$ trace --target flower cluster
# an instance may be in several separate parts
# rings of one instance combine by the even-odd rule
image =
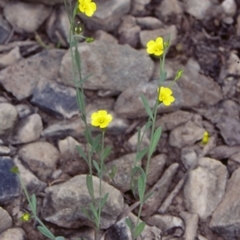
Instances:
[[[175,99],[172,95],[172,90],[170,88],[160,87],[159,89],[158,87],[159,96],[158,98],[160,102],[161,102],[166,106],[168,106],[175,101]]]
[[[84,13],[87,15],[85,16],[91,17],[97,9],[97,7],[95,3],[93,2],[91,1],[93,0],[78,0],[79,2],[79,8],[80,12]]]
[[[94,112],[91,116],[91,124],[96,127],[100,127],[102,129],[107,127],[112,120],[113,119],[111,115],[105,110],[100,110],[96,112]]]

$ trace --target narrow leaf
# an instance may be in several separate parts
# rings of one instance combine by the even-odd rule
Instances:
[[[89,162],[88,161],[88,160],[85,153],[84,152],[81,146],[77,145],[76,144],[76,148],[81,157],[83,157],[85,161]]]
[[[134,232],[134,238],[136,238],[141,234],[145,227],[145,222],[141,222],[136,228]]]
[[[108,174],[111,179],[113,179],[117,171],[117,168],[116,165],[112,166],[111,171],[109,174]]]
[[[111,148],[112,147],[108,146],[104,149],[103,156],[103,160],[104,160],[110,155],[111,151]]]
[[[101,200],[100,203],[100,207],[98,208],[102,209],[106,202],[108,198],[108,194],[107,192]]]
[[[160,127],[158,127],[154,133],[152,140],[150,144],[149,155],[147,156],[151,157],[156,148],[157,145],[161,135],[162,131],[161,125]]]
[[[38,226],[37,228],[42,234],[50,239],[55,240],[55,237],[47,228],[42,226]]]
[[[37,204],[36,195],[34,194],[31,195],[31,201],[32,211],[35,215],[37,211]]]
[[[167,74],[167,72],[163,70],[160,75],[160,80],[159,78],[160,82],[161,84],[164,80],[165,81]]]
[[[149,120],[145,125],[145,130],[149,129],[152,125],[152,121]]]
[[[140,161],[145,155],[148,151],[149,149],[150,148],[146,147],[145,148],[141,150],[141,151],[137,153],[136,158],[137,161]]]
[[[75,60],[78,72],[79,76],[81,73],[81,61],[80,56],[77,45],[75,48]]]
[[[149,117],[153,120],[153,115],[147,100],[143,94],[140,95],[140,96],[145,109]]]
[[[131,230],[133,230],[133,224],[130,218],[126,218],[125,222],[126,220],[126,223]]]
[[[94,203],[90,203],[90,208],[96,220],[98,219],[98,217],[97,210],[93,204]]]
[[[151,192],[147,193],[144,197],[144,201],[142,202],[146,202],[148,198],[149,199],[153,194],[153,192]]]
[[[93,140],[92,147],[92,152],[98,151],[98,148],[100,148],[101,134],[97,135]]]
[[[87,187],[90,195],[93,200],[94,198],[94,194],[93,185],[92,176],[91,175],[87,175],[86,178]]]
[[[61,236],[59,236],[54,239],[56,240],[65,240],[65,238]]]
[[[145,182],[146,184],[145,172],[143,175],[142,173],[138,179],[138,192],[140,201],[143,202],[144,198],[145,190]]]
[[[96,169],[99,175],[100,171],[101,173],[98,163],[94,160],[93,160],[93,164]]]

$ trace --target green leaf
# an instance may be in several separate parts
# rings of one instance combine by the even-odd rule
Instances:
[[[75,59],[75,61],[77,68],[79,76],[81,73],[81,60],[77,45],[76,44],[75,51],[75,55],[74,53]]]
[[[111,151],[111,148],[112,147],[108,146],[104,149],[103,156],[103,160],[104,160],[110,155]]]
[[[106,202],[108,198],[108,195],[110,194],[106,193],[102,199],[101,199],[99,208],[102,209]]]
[[[78,8],[79,10],[78,5],[79,5],[78,2],[76,2],[73,13],[73,19],[74,19],[78,12]]]
[[[96,220],[98,220],[98,217],[97,210],[93,204],[94,203],[90,203],[90,208]]]
[[[161,126],[157,128],[154,133],[152,140],[150,144],[149,151],[148,155],[149,157],[150,158],[155,150],[161,135],[162,131],[162,127]]]
[[[93,139],[90,133],[87,129],[85,129],[84,134],[84,136],[87,142],[92,146],[93,142]]]
[[[82,80],[78,82],[81,84],[82,84],[91,76],[93,75],[91,74],[88,75],[82,79],[80,79]]]
[[[153,115],[147,100],[143,94],[140,95],[140,96],[145,109],[149,117],[153,120]]]
[[[86,40],[87,43],[90,43],[94,41],[95,39],[92,37],[87,37]]]
[[[117,171],[117,168],[116,165],[112,166],[111,171],[109,174],[108,174],[111,179],[113,179]]]
[[[79,109],[82,114],[85,114],[85,104],[82,92],[78,89],[80,88],[76,88],[76,92],[77,102]]]
[[[61,236],[59,236],[54,239],[56,240],[65,240],[65,238]]]
[[[92,177],[91,175],[87,175],[86,178],[86,182],[89,193],[92,199],[95,199],[94,196],[93,182]]]
[[[130,218],[126,218],[125,222],[126,220],[126,223],[131,230],[132,231],[134,227],[133,228],[133,224]]]
[[[143,203],[144,202],[146,202],[148,198],[149,199],[153,194],[153,192],[151,192],[147,193],[144,197]]]
[[[101,146],[100,144],[101,138],[101,134],[97,135],[93,140],[92,145],[92,152],[96,152],[94,151],[98,152]]]
[[[141,234],[145,227],[145,222],[141,222],[136,228],[134,232],[134,239],[135,239]]]
[[[19,172],[19,170],[17,166],[15,166],[11,168],[10,171],[11,172],[15,174],[18,174]]]
[[[148,121],[145,125],[145,130],[149,129],[149,127],[150,129],[152,125],[152,121],[148,120]]]
[[[30,199],[31,203],[32,211],[36,216],[37,208],[37,204],[36,195],[34,194],[32,194]]]
[[[98,174],[102,172],[101,171],[98,164],[95,160],[93,160],[93,164],[96,169],[98,173]]]
[[[50,239],[55,240],[55,237],[47,228],[42,226],[38,226],[37,228],[42,234]]]
[[[141,160],[148,151],[149,149],[150,148],[146,147],[145,148],[141,150],[141,151],[136,154],[136,160],[139,161]]]
[[[146,177],[145,173],[142,173],[138,179],[138,193],[140,201],[141,202],[143,202],[144,198],[145,190],[146,181]]]
[[[181,79],[181,77],[183,73],[183,69],[179,69],[176,74],[174,80],[175,81],[177,81],[180,77]]]
[[[159,78],[160,83],[164,81],[165,81],[167,74],[167,72],[163,70],[160,75],[160,80]]]
[[[76,148],[81,157],[83,157],[83,158],[87,163],[88,161],[88,160],[85,153],[84,152],[81,146],[80,145],[76,145]]]

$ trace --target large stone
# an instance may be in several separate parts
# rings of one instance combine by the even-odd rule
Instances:
[[[54,80],[57,78],[59,70],[59,66],[63,55],[65,51],[63,50],[59,50],[53,49],[55,50],[46,50],[38,54],[28,58],[20,61],[15,64],[8,67],[0,72],[0,82],[7,91],[10,92],[19,100],[25,99],[31,95],[33,90],[36,86],[39,80],[42,79]]]
[[[148,101],[150,107],[153,108],[158,94],[157,90],[159,85],[159,81],[150,81],[152,82],[140,84],[136,86],[127,88],[118,98],[115,104],[114,108],[116,113],[125,118],[131,118],[136,119],[134,118],[144,117],[148,116],[143,105],[142,101],[140,97],[141,94],[145,95],[145,96]],[[173,96],[175,97],[175,101],[169,106],[164,106],[163,104],[159,105],[158,109],[158,113],[162,113],[174,111],[178,110],[182,106],[183,102],[182,92],[180,88],[178,87],[177,83],[173,85],[171,81],[162,82],[162,86],[167,87],[172,86],[171,88],[173,92]]]
[[[83,212],[83,207],[89,210],[89,203],[91,202],[91,198],[88,191],[86,183],[86,175],[77,175],[65,183],[49,187],[44,191],[46,191],[46,195],[44,199],[42,210],[42,215],[45,220],[53,223],[59,226],[66,228],[78,228],[81,226],[93,226],[93,223],[85,216]],[[108,192],[108,197],[106,202],[102,210],[102,214],[101,218],[100,227],[102,229],[108,228],[115,223],[118,216],[122,211],[124,206],[124,201],[121,192],[116,189],[105,182],[102,182],[102,191],[101,195],[102,197]],[[99,179],[93,175],[93,180],[94,192],[95,200],[99,201],[100,197],[99,187]]]
[[[5,17],[7,20],[13,27],[15,31],[21,33],[25,32],[32,33],[36,31],[40,26],[47,18],[49,15],[51,11],[51,7],[48,7],[42,4],[36,4],[21,2],[15,2],[11,1],[6,4],[6,5],[4,9],[4,13]]]
[[[217,207],[212,216],[212,218],[210,222],[210,228],[222,236],[223,236],[225,240],[232,239],[236,240],[240,238],[240,233],[239,231],[240,225],[239,221],[240,217],[240,203],[239,199],[240,191],[239,185],[240,179],[240,168],[238,168],[238,169],[234,171],[230,179],[227,184],[226,191],[225,195],[221,202]],[[219,191],[217,194],[219,195]]]
[[[226,168],[223,164],[218,161],[214,159],[208,158],[201,158],[198,163],[197,167],[191,171],[188,179],[184,187],[184,195],[185,205],[188,211],[192,213],[195,213],[199,215],[200,219],[205,220],[211,215],[218,205],[222,200],[225,192],[225,188],[227,181],[228,173]]]
[[[3,240],[22,240],[26,239],[26,235],[22,228],[9,228],[9,229],[0,234],[0,239]]]
[[[11,217],[6,210],[4,210],[1,206],[0,209],[0,233],[9,228],[12,226],[12,219]]]
[[[110,44],[104,41],[97,41],[90,43],[80,43],[78,49],[82,59],[82,76],[85,77],[91,75],[84,83],[84,88],[96,90],[105,89],[124,91],[128,87],[134,87],[143,82],[147,82],[150,78],[152,74],[154,65],[149,56],[142,52],[134,49],[127,45]],[[60,82],[66,85],[75,86],[72,73],[72,63],[70,49],[64,56],[61,63],[60,72]]]
[[[10,34],[11,29],[10,28],[10,27],[6,21],[4,20],[2,16],[0,16],[0,44],[3,44],[7,39]]]

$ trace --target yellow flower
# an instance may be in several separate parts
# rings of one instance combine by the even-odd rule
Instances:
[[[168,88],[163,87],[159,87],[161,88],[158,88],[159,96],[159,100],[161,103],[162,101],[164,105],[167,106],[171,105],[171,103],[175,101],[175,99],[172,95],[171,97],[172,93],[172,90]]]
[[[26,222],[30,220],[31,216],[29,213],[25,213],[21,216],[21,220],[24,222]]]
[[[79,0],[79,8],[80,12],[84,13],[89,17],[91,17],[93,15],[97,8],[96,4],[93,2],[91,1],[93,0]]]
[[[203,137],[201,143],[206,144],[208,143],[209,139],[209,134],[206,130],[203,135]]]
[[[93,126],[102,128],[106,128],[112,120],[113,119],[111,115],[106,112],[108,111],[104,110],[99,110],[98,112],[94,112],[91,116],[91,121],[92,119],[91,123]]]
[[[164,50],[164,42],[162,37],[158,37],[154,42],[154,40],[150,40],[147,44],[147,51],[149,54],[153,54],[157,56],[161,56],[163,54]]]

